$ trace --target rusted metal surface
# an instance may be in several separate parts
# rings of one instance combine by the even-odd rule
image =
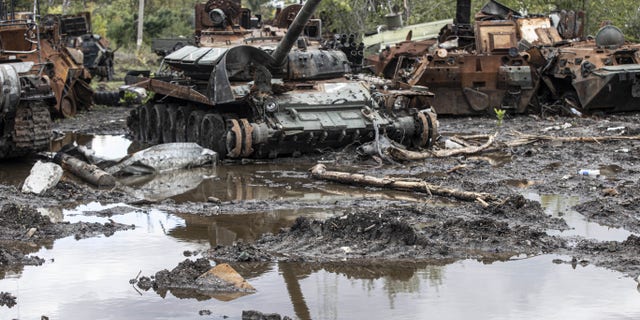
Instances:
[[[71,54],[75,49],[65,48],[60,30],[60,19],[56,16],[46,16],[42,19],[41,26],[36,26],[31,19],[6,21],[0,29],[0,39],[2,48],[0,52],[0,60],[26,62],[33,62],[32,68],[29,73],[38,76],[42,74],[46,76],[55,96],[55,103],[53,110],[58,116],[69,117],[75,115],[75,111],[90,108],[92,91],[88,84],[91,78],[90,74],[83,66],[81,61],[77,61],[73,58],[81,55]]]
[[[511,112],[520,113],[540,109],[541,105],[550,106],[560,112],[574,109],[577,113],[593,110],[620,111],[639,110],[640,80],[640,45],[625,44],[623,34],[614,26],[605,26],[597,35],[595,40],[584,40],[584,13],[571,11],[554,12],[548,16],[535,15],[525,16],[495,1],[491,0],[477,13],[473,28],[464,25],[447,25],[441,32],[437,41],[426,43],[403,41],[367,59],[376,74],[397,82],[406,81],[409,86],[418,85],[427,87],[434,92],[433,106],[439,114],[466,114],[493,113],[494,108],[506,109]],[[458,7],[464,9],[469,0],[459,0]],[[461,16],[456,20],[469,21]]]
[[[556,98],[562,99],[566,98],[575,100],[579,104],[575,108],[581,111],[598,110],[613,112],[639,110],[640,106],[639,84],[640,80],[640,45],[623,45],[618,48],[611,49],[599,46],[593,41],[583,41],[560,47],[551,47],[542,49],[542,54],[549,60],[554,62],[550,68],[544,70],[542,76],[546,79],[545,83],[551,93],[555,93]]]
[[[0,21],[0,81],[2,89],[0,93],[0,159],[22,156],[47,149],[53,134],[50,129],[51,119],[49,109],[55,99],[50,85],[52,79],[37,72],[43,67],[43,60],[31,58],[39,51],[38,45],[39,27],[31,18],[32,13],[25,13],[7,12],[4,8],[0,8],[0,16],[6,18]],[[11,20],[6,19],[13,16]]]

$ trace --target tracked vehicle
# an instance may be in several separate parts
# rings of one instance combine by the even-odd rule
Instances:
[[[238,158],[254,157],[269,158],[313,152],[320,149],[340,148],[353,143],[370,141],[383,134],[400,143],[413,147],[429,147],[437,135],[437,121],[434,113],[428,111],[428,99],[433,95],[422,88],[390,92],[379,90],[362,81],[348,80],[343,76],[350,71],[349,61],[344,52],[309,48],[304,38],[299,38],[320,0],[310,0],[301,8],[277,47],[261,48],[255,44],[226,47],[199,47],[187,46],[165,57],[164,63],[177,73],[153,78],[139,77],[127,81],[154,93],[150,101],[132,111],[128,124],[135,138],[147,143],[190,141],[217,151],[221,157]]]
[[[57,103],[51,84],[50,78],[38,71],[42,66],[30,61],[21,61],[23,57],[38,54],[40,49],[36,40],[39,33],[39,27],[35,21],[29,17],[22,17],[8,10],[0,10],[0,159],[18,157],[48,149],[52,134],[50,129],[51,119],[49,109]],[[2,1],[2,8],[7,8]]]

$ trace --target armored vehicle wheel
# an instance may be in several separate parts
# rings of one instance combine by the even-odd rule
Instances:
[[[71,97],[67,96],[65,96],[60,103],[60,109],[59,111],[61,115],[65,118],[69,118],[75,116],[77,112],[75,101]]]
[[[175,124],[175,142],[187,142],[187,128],[188,130],[187,124],[192,108],[190,107],[182,106],[177,109],[176,113]]]
[[[199,143],[201,135],[200,130],[201,124],[205,114],[205,112],[200,110],[195,110],[190,113],[187,122],[187,142],[194,142]]]
[[[157,104],[150,108],[149,109],[148,134],[150,142],[157,143],[163,143],[162,132],[163,118],[165,115],[166,106],[163,104]]]
[[[432,146],[436,139],[438,134],[437,131],[437,125],[436,121],[435,114],[428,112],[418,112],[416,115],[416,124],[415,133],[412,139],[412,146],[416,148],[428,148]]]
[[[207,114],[202,120],[200,131],[200,140],[199,145],[217,152],[220,159],[224,158],[227,154],[226,143],[226,127],[225,122],[222,116],[218,114]]]
[[[176,106],[170,105],[165,108],[163,120],[162,125],[162,139],[165,143],[168,142],[175,142],[176,136],[175,130],[176,118],[176,111],[177,113]]]

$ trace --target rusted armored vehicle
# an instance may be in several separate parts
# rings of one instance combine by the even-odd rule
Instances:
[[[624,36],[618,28],[607,24],[599,30],[594,39],[572,42],[559,46],[544,46],[531,49],[532,63],[536,64],[540,71],[543,82],[541,96],[548,100],[559,99],[561,105],[565,111],[576,113],[600,111],[613,112],[640,110],[640,45],[625,43]]]
[[[437,135],[437,121],[434,113],[428,111],[428,99],[433,95],[426,90],[380,91],[361,81],[348,80],[343,76],[350,71],[349,60],[342,50],[326,50],[309,47],[307,37],[302,37],[308,22],[320,0],[309,0],[301,8],[277,46],[258,46],[255,38],[247,38],[247,45],[212,47],[199,47],[187,46],[165,57],[164,63],[177,73],[173,75],[159,75],[154,78],[138,77],[127,82],[155,93],[149,102],[133,110],[128,122],[129,128],[138,139],[147,143],[190,141],[217,151],[221,157],[238,158],[254,157],[267,158],[308,153],[324,149],[339,148],[353,143],[370,141],[384,134],[397,142],[413,147],[429,147]],[[219,17],[219,12],[209,16]]]
[[[50,77],[39,71],[45,65],[35,63],[30,57],[39,54],[40,50],[37,40],[39,32],[39,26],[32,18],[25,15],[19,15],[12,11],[7,10],[2,1],[0,11],[0,88],[0,152],[0,159],[16,157],[48,149],[52,134],[50,129],[51,119],[49,109],[57,103],[52,89]]]
[[[441,30],[437,43],[430,47],[412,73],[405,78],[409,84],[427,86],[435,94],[434,105],[438,114],[451,114],[455,115],[493,113],[495,108],[503,109],[513,113],[522,113],[527,111],[537,93],[539,78],[535,69],[528,63],[528,56],[518,49],[520,28],[513,18],[519,14],[493,1],[483,7],[476,16],[475,23],[471,24],[469,12],[470,0],[458,0],[457,5],[457,12],[454,24],[448,25]]]
[[[109,46],[109,41],[105,38],[92,32],[91,15],[89,12],[79,12],[81,13],[70,15],[63,15],[59,17],[60,23],[60,32],[67,47],[81,51],[83,54],[83,66],[91,73],[92,77],[107,81],[113,80],[114,74],[114,52]]]
[[[37,17],[34,12],[18,12],[14,10],[5,14],[5,19],[0,34],[2,38],[2,45],[4,49],[0,52],[0,60],[15,62],[31,62],[32,69],[30,73],[39,76],[45,76],[55,96],[54,103],[51,110],[53,115],[68,117],[75,115],[78,109],[87,109],[91,104],[91,99],[93,92],[89,85],[92,77],[82,64],[82,54],[74,49],[67,48],[63,45],[60,29],[60,20],[54,16],[45,16],[36,23]],[[10,7],[3,4],[3,8]]]

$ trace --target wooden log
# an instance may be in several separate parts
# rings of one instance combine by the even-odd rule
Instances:
[[[58,152],[54,158],[54,162],[58,163],[63,169],[72,173],[87,182],[99,187],[114,187],[116,183],[116,179],[111,175],[94,165],[89,164],[81,160],[62,152]]]
[[[466,201],[475,201],[479,199],[484,202],[495,200],[494,196],[490,194],[464,191],[437,186],[430,184],[423,180],[395,178],[381,178],[359,174],[334,171],[327,171],[323,164],[317,164],[310,169],[311,176],[317,179],[325,180],[348,184],[384,188],[406,191],[415,191],[435,195],[454,198]]]
[[[448,157],[463,154],[473,154],[484,150],[490,147],[494,143],[497,133],[486,136],[487,140],[485,143],[479,146],[470,146],[457,149],[441,150],[425,152],[415,152],[393,146],[387,149],[388,153],[394,158],[400,160],[409,161],[422,160],[433,157]]]

